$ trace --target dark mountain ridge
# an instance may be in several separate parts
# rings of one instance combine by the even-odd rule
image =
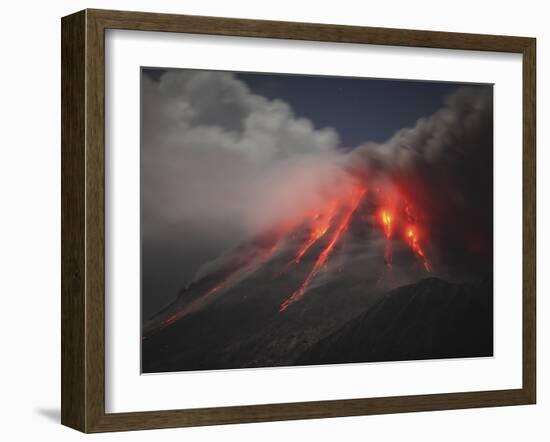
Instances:
[[[297,360],[298,364],[317,364],[406,360],[493,356],[493,313],[492,282],[488,281],[475,284],[454,284],[435,278],[428,278],[417,284],[402,287],[385,294],[368,310],[310,348]]]
[[[345,294],[348,308],[344,309],[336,302],[338,296],[311,296],[283,314],[273,314],[279,300],[265,292],[255,296],[247,296],[194,313],[143,341],[143,372],[157,372],[299,365],[306,365],[465,357],[493,356],[493,328],[491,283],[487,282],[472,284],[454,284],[435,278],[428,278],[416,284],[409,285],[369,298],[362,295],[360,289]],[[332,290],[337,294],[342,287],[323,287],[324,295]]]

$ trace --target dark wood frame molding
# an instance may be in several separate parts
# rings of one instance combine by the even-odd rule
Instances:
[[[536,400],[536,155],[536,42],[534,38],[316,24],[100,10],[85,10],[62,18],[62,339],[62,424],[84,432],[98,432],[330,417],[527,404],[533,404]],[[385,45],[520,53],[523,57],[523,387],[518,389],[293,403],[109,414],[105,412],[105,378],[104,225],[105,83],[105,29],[157,31]]]

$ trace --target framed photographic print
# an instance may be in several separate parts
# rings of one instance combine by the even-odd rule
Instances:
[[[96,10],[85,10],[62,19],[62,423],[84,432],[96,432],[528,404],[536,403],[535,295],[535,40],[531,38]]]

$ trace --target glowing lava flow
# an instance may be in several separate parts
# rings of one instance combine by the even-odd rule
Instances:
[[[392,215],[390,211],[386,209],[382,209],[380,213],[380,217],[383,225],[384,231],[384,233],[387,239],[390,239],[392,231],[392,223],[393,219]]]
[[[299,250],[295,257],[292,260],[290,264],[298,264],[306,252],[320,239],[326,234],[330,227],[338,209],[338,202],[333,200],[330,203],[325,211],[317,215],[314,219],[309,238]]]
[[[391,212],[387,209],[382,209],[379,216],[383,227],[385,237],[386,237],[384,252],[384,263],[387,269],[390,271],[392,270],[392,257],[391,240],[392,230],[393,216]]]
[[[319,255],[312,269],[300,287],[290,296],[284,300],[280,307],[279,312],[285,311],[291,304],[300,300],[311,283],[320,270],[326,263],[332,252],[336,244],[348,227],[351,219],[366,191],[363,187],[356,190],[349,207],[326,246]]]
[[[218,292],[225,287],[230,280],[234,277],[235,273],[231,273],[225,278],[215,286],[206,292],[202,295],[191,302],[183,308],[179,310],[165,319],[161,323],[161,327],[165,328],[169,326],[175,322],[181,319],[190,313],[197,310],[207,298]]]
[[[423,250],[420,245],[418,237],[418,233],[414,226],[410,225],[405,228],[405,235],[409,246],[417,258],[421,260],[426,271],[430,272],[432,271],[430,263]]]
[[[169,316],[161,322],[161,328],[165,328],[200,308],[211,296],[223,290],[230,288],[236,283],[241,281],[252,274],[272,257],[276,251],[279,245],[278,239],[274,244],[265,251],[258,257],[253,258],[241,268],[235,271],[230,273],[213,287],[175,313]]]

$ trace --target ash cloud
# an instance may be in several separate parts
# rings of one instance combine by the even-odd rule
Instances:
[[[154,293],[144,297],[144,315],[171,299],[193,276],[201,266],[229,248],[266,229],[289,214],[315,208],[332,192],[336,192],[352,179],[341,165],[346,160],[344,154],[338,152],[339,136],[333,128],[315,128],[311,120],[296,117],[288,104],[280,100],[270,100],[252,93],[245,84],[230,73],[174,70],[165,73],[156,79],[142,74],[142,145],[141,149],[142,213],[142,244],[144,293]],[[161,280],[163,290],[157,290]]]
[[[464,86],[448,97],[445,106],[428,118],[419,119],[414,127],[401,129],[383,144],[365,143],[352,153],[354,167],[380,177],[387,177],[398,185],[402,193],[416,204],[429,224],[435,252],[439,254],[439,260],[457,275],[480,271],[488,273],[492,271],[493,197],[493,94],[491,86]]]
[[[289,211],[296,207],[316,203],[317,190],[323,187],[330,189],[343,180],[341,167],[337,166],[343,159],[336,149],[339,142],[337,132],[332,128],[316,129],[309,120],[295,117],[289,105],[281,100],[269,100],[251,93],[243,82],[235,79],[230,73],[194,71],[166,72],[158,81],[143,76],[142,164],[143,202],[146,222],[153,218],[158,221],[144,224],[152,229],[146,233],[153,236],[160,233],[154,230],[159,221],[168,224],[190,221],[215,224],[235,222],[246,231],[264,229],[271,219],[258,220],[258,212],[269,212],[270,206],[277,205],[279,213]]]

